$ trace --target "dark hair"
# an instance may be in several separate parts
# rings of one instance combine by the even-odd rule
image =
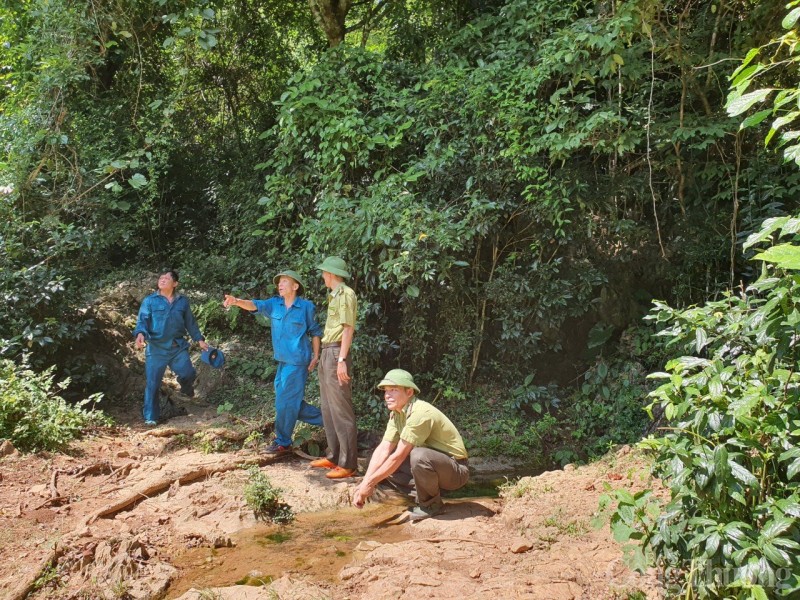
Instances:
[[[179,280],[179,274],[177,270],[166,270],[161,273],[168,274],[169,274],[174,281],[178,282]]]

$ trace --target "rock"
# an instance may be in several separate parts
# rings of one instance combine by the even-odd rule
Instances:
[[[618,456],[624,456],[630,453],[631,452],[631,448],[629,445],[625,445],[620,448],[618,452]]]
[[[381,546],[381,543],[373,540],[363,541],[356,546],[355,551],[369,552]]]
[[[129,452],[123,450],[117,452],[116,455],[117,458],[126,458],[130,457],[130,456]]]
[[[351,566],[343,568],[339,573],[339,577],[342,581],[346,581],[362,573],[363,569],[357,566]]]
[[[563,471],[568,472],[574,471],[576,470],[576,466],[573,464],[568,464],[563,467]]]
[[[0,444],[0,457],[5,456],[18,456],[19,453],[10,441],[4,438]]]
[[[33,495],[37,495],[43,497],[50,497],[49,489],[47,484],[39,484],[41,485],[36,485],[29,488],[29,493]]]
[[[478,569],[471,571],[469,575],[471,579],[477,579],[481,577],[481,573]]]
[[[442,585],[442,581],[424,576],[424,575],[413,574],[409,577],[408,584],[411,585],[415,585],[425,587],[439,587]]]
[[[529,541],[522,539],[518,539],[510,544],[509,548],[512,553],[519,554],[524,553],[532,549],[533,545]]]

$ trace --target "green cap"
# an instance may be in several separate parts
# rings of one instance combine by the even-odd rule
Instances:
[[[377,386],[380,390],[388,386],[396,386],[414,389],[418,394],[420,390],[414,382],[413,377],[409,372],[402,369],[393,369],[388,372]]]
[[[334,256],[330,256],[325,258],[322,264],[317,267],[319,269],[344,278],[349,278],[350,276],[347,265],[342,258]]]
[[[276,286],[282,276],[285,276],[291,278],[299,284],[298,295],[303,293],[304,287],[304,283],[299,274],[292,270],[283,270],[273,277],[273,282]]]

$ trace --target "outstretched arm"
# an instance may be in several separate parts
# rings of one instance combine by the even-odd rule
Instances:
[[[248,311],[253,312],[257,310],[255,303],[250,300],[240,299],[235,297],[231,295],[225,295],[223,305],[226,309],[232,306],[236,306],[243,309]]]
[[[379,483],[391,475],[399,468],[415,446],[401,439],[398,445],[384,440],[374,452],[367,471],[361,483],[354,493],[352,503],[359,508],[363,507],[364,503],[372,494]]]

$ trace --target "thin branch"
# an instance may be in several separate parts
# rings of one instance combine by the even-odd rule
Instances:
[[[653,212],[658,240],[662,258],[666,258],[666,255],[661,235],[656,203],[656,196],[653,184],[653,169],[651,159],[651,135],[652,113],[655,78],[654,66],[655,48],[652,32],[648,31],[648,35],[651,46],[651,76],[649,96],[647,111],[646,134],[647,146],[648,182],[652,200]]]

